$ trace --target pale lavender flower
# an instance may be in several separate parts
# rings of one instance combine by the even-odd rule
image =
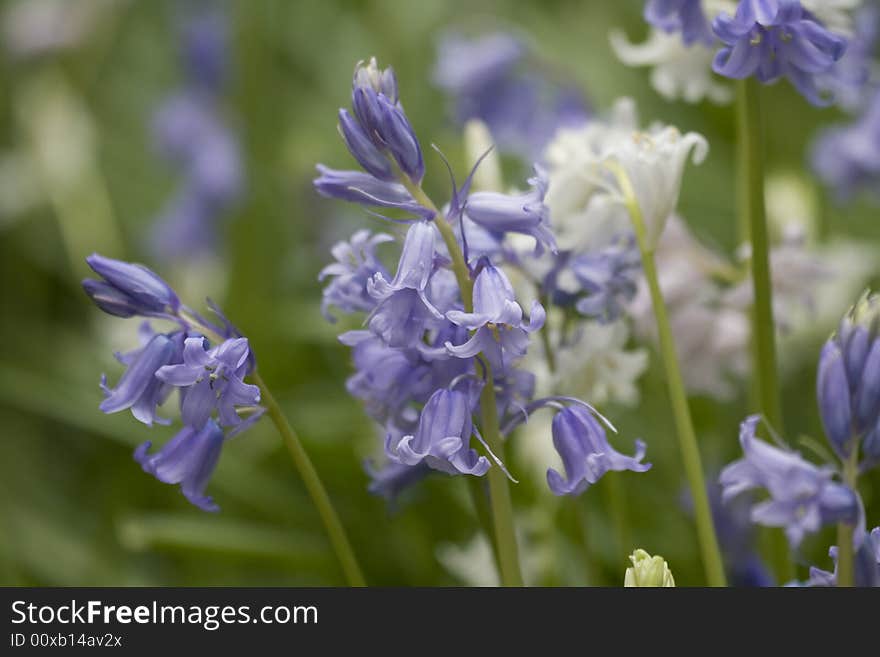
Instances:
[[[549,221],[549,209],[544,202],[548,184],[547,174],[542,168],[536,165],[535,176],[528,181],[532,188],[529,192],[518,194],[506,194],[494,192],[476,192],[468,196],[464,210],[466,217],[486,230],[496,234],[515,233],[530,235],[536,239],[536,255],[540,255],[546,245],[554,254],[557,250],[555,239]]]
[[[357,171],[335,170],[319,164],[317,168],[321,175],[313,181],[316,191],[324,197],[338,199],[369,206],[399,209],[414,215],[429,218],[433,216],[434,212],[418,203],[401,183],[380,180],[367,173]]]
[[[645,6],[644,13],[645,20],[650,24],[668,33],[681,33],[683,43],[688,46],[698,43],[712,45],[715,41],[709,20],[703,10],[702,0],[648,0]]]
[[[106,396],[99,407],[102,412],[109,414],[131,408],[132,415],[138,420],[149,426],[155,422],[161,424],[170,424],[168,420],[156,416],[157,407],[163,403],[173,390],[155,375],[164,366],[181,362],[185,335],[182,331],[168,334],[154,333],[146,321],[141,327],[140,334],[142,346],[135,350],[122,354],[117,354],[117,359],[127,368],[114,389],[108,388],[106,374],[101,376],[101,387]]]
[[[365,462],[364,467],[371,480],[367,490],[372,494],[383,497],[390,506],[394,505],[403,491],[419,483],[433,471],[427,464],[422,463],[412,466],[390,461],[378,468],[370,462]]]
[[[414,434],[397,438],[390,434],[386,444],[386,454],[394,461],[412,466],[423,462],[432,468],[452,474],[465,474],[481,476],[491,467],[488,459],[470,448],[470,440],[475,432],[468,395],[455,390],[439,389],[430,398],[421,412],[418,427]]]
[[[713,22],[713,30],[725,46],[716,55],[713,65],[715,72],[726,77],[740,79],[755,75],[760,82],[768,84],[785,76],[809,102],[818,106],[830,104],[830,99],[822,97],[817,87],[817,76],[828,73],[843,55],[848,44],[845,39],[829,31],[806,11],[798,0],[741,0],[734,17],[722,12]]]
[[[368,292],[379,302],[369,319],[369,329],[383,338],[390,347],[413,347],[419,342],[432,320],[440,320],[443,316],[429,299],[427,293],[429,280],[434,270],[435,262],[435,229],[430,222],[420,221],[412,224],[407,233],[395,276],[389,283],[382,273],[377,273],[368,283]]]
[[[640,254],[631,239],[628,243],[616,243],[598,251],[581,254],[572,258],[569,266],[585,295],[574,304],[577,311],[583,315],[594,318],[603,323],[612,322],[619,318],[624,311],[627,303],[635,297],[641,266]]]
[[[587,104],[575,85],[546,74],[549,67],[545,63],[537,61],[521,39],[502,31],[470,38],[454,33],[447,34],[439,41],[433,78],[436,85],[448,94],[453,103],[454,118],[460,125],[471,119],[478,119],[487,125],[498,148],[529,160],[537,159],[558,128],[582,124],[590,116]]]
[[[589,410],[580,406],[567,406],[555,415],[552,424],[553,443],[562,460],[565,471],[565,477],[553,468],[547,470],[547,482],[552,492],[557,495],[579,495],[609,471],[622,471],[645,472],[651,468],[651,463],[642,463],[646,449],[645,442],[636,440],[636,453],[632,457],[623,455],[612,448],[608,442],[605,430]]]
[[[795,547],[799,545],[806,534],[817,532],[824,525],[843,522],[855,525],[859,522],[861,510],[859,499],[853,490],[833,480],[834,470],[829,466],[817,466],[806,461],[796,452],[778,448],[756,438],[755,431],[761,417],[754,415],[746,419],[740,426],[740,441],[745,457],[723,468],[719,480],[723,488],[722,501],[727,501],[748,490],[763,489],[769,493],[770,498],[753,506],[751,510],[751,521],[767,526],[784,528],[790,544]]]
[[[347,313],[372,311],[377,301],[368,293],[367,283],[377,272],[384,277],[390,276],[376,254],[377,246],[394,240],[392,236],[383,233],[373,234],[368,230],[359,230],[347,241],[341,241],[333,246],[331,252],[337,261],[323,268],[319,275],[319,280],[323,281],[326,277],[333,277],[323,291],[321,312],[328,321],[336,321],[329,311],[329,307],[335,307]]]
[[[189,337],[184,342],[182,363],[159,368],[156,375],[161,381],[182,389],[181,415],[186,425],[198,427],[204,425],[216,409],[219,414],[220,423],[224,426],[234,426],[243,422],[236,410],[236,406],[256,407],[261,399],[258,386],[244,383],[243,379],[249,371],[249,346],[246,338],[231,338],[214,347],[207,348],[205,339],[201,337]]]
[[[208,420],[201,428],[186,426],[162,447],[160,451],[152,455],[148,453],[152,443],[148,441],[140,445],[134,453],[135,460],[140,463],[144,471],[151,474],[164,483],[179,484],[184,495],[192,504],[206,511],[213,512],[219,511],[219,507],[204,491],[215,468],[225,439],[222,429],[212,420]]]
[[[454,324],[475,332],[467,342],[456,346],[450,342],[445,345],[448,353],[458,358],[473,358],[482,352],[500,377],[505,374],[514,361],[525,354],[529,340],[528,334],[543,327],[545,316],[544,307],[537,301],[532,304],[529,322],[523,320],[522,308],[516,301],[511,283],[502,270],[484,261],[482,269],[475,280],[472,313],[456,310],[447,312],[446,317]]]

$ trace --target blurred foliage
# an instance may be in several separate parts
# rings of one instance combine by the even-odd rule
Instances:
[[[150,114],[179,81],[175,24],[180,2],[120,0],[102,3],[101,17],[79,46],[28,60],[0,54],[0,152],[33,151],[39,101],[54,106],[53,92],[78,106],[89,119],[94,159],[74,156],[72,189],[60,187],[46,167],[22,177],[23,184],[49,187],[48,199],[0,216],[0,536],[0,583],[8,585],[335,585],[342,579],[317,517],[267,420],[227,446],[210,490],[222,507],[220,515],[205,514],[190,506],[177,490],[142,473],[131,457],[133,447],[149,437],[161,443],[169,429],[148,430],[125,414],[104,417],[99,411],[98,374],[119,375],[112,351],[133,347],[133,326],[101,316],[79,289],[86,254],[99,248],[111,256],[150,262],[144,239],[150,223],[173,189],[174,178],[150,144]],[[337,505],[371,583],[386,585],[449,585],[460,583],[437,562],[439,544],[467,544],[476,527],[463,481],[434,476],[392,508],[367,493],[362,461],[378,451],[376,430],[344,390],[349,357],[319,313],[320,287],[315,278],[333,241],[372,219],[314,195],[310,184],[316,162],[345,167],[350,160],[336,134],[336,108],[347,104],[353,63],[374,54],[397,71],[408,114],[424,142],[435,142],[464,170],[459,136],[429,78],[437,36],[449,26],[507,26],[530,34],[539,53],[570,73],[600,110],[623,94],[636,98],[643,120],[658,119],[707,135],[713,151],[706,165],[688,170],[680,208],[699,237],[731,254],[736,245],[733,108],[664,103],[647,84],[647,71],[624,68],[611,53],[606,32],[620,25],[635,39],[645,34],[640,1],[530,0],[320,1],[244,0],[228,3],[234,38],[234,74],[228,112],[245,148],[248,193],[229,221],[223,267],[227,291],[218,300],[255,347],[264,377],[282,401]],[[529,521],[524,550],[543,553],[556,567],[543,584],[620,584],[634,546],[665,555],[680,585],[701,582],[693,528],[681,504],[683,480],[662,380],[655,366],[642,382],[642,402],[636,410],[607,408],[626,444],[637,435],[648,440],[651,474],[610,476],[579,499],[550,500],[540,480],[515,487],[515,503]],[[807,139],[835,113],[811,109],[785,84],[766,90],[767,156],[769,169],[802,169]],[[707,468],[717,468],[737,454],[737,425],[747,411],[744,394],[730,404],[695,398],[693,405]],[[785,404],[789,435],[817,432],[814,392],[814,356],[786,377]],[[835,210],[827,206],[824,219],[835,233],[877,239],[880,235],[875,213],[868,205]],[[223,289],[222,280],[161,271],[196,304],[200,297]],[[442,196],[448,182],[439,161],[428,155],[428,188]],[[830,535],[811,540],[804,556],[821,559]],[[615,508],[624,508],[629,528],[616,527]],[[812,354],[830,327],[818,327]],[[517,462],[514,471],[532,472]]]

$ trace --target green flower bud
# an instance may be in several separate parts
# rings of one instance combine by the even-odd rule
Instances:
[[[634,567],[626,569],[624,587],[675,587],[674,578],[665,560],[660,556],[652,556],[642,549],[636,549],[630,557]]]

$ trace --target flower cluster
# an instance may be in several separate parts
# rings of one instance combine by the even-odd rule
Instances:
[[[548,217],[546,172],[537,165],[528,191],[509,194],[491,190],[471,191],[474,170],[459,188],[453,179],[451,198],[441,212],[420,189],[425,170],[420,144],[400,102],[394,73],[371,60],[355,70],[352,95],[353,117],[346,109],[339,112],[340,133],[363,171],[340,171],[321,166],[314,187],[324,196],[402,212],[407,227],[395,270],[386,269],[378,248],[394,239],[389,235],[361,231],[332,250],[337,261],[323,270],[325,312],[364,313],[365,328],[342,333],[340,340],[351,348],[356,371],[347,381],[348,392],[363,402],[367,413],[383,427],[386,466],[370,468],[373,491],[391,498],[404,486],[420,479],[427,469],[479,477],[495,466],[507,471],[502,459],[490,449],[481,417],[494,413],[505,436],[540,408],[549,406],[558,410],[553,428],[553,443],[563,458],[567,479],[554,470],[547,474],[551,490],[557,495],[579,494],[609,470],[646,471],[651,465],[641,463],[645,449],[641,442],[633,459],[611,449],[604,430],[584,403],[569,397],[535,398],[535,376],[521,366],[535,333],[544,327],[546,306],[535,299],[525,312],[507,272],[526,275],[528,264],[546,257],[554,259],[561,255]],[[617,283],[632,267],[610,251],[591,261],[579,261],[575,266],[586,292],[581,300],[590,312],[615,314],[617,296],[630,293]],[[522,251],[510,247],[512,241],[527,240],[530,246]]]
[[[693,103],[705,98],[724,103],[731,97],[729,89],[712,78],[711,71],[727,78],[741,79],[754,76],[765,85],[786,77],[811,104],[824,105],[834,102],[849,104],[860,94],[868,76],[868,42],[874,36],[861,30],[853,32],[853,11],[858,3],[851,0],[828,2],[818,0],[647,0],[643,16],[654,30],[646,43],[639,45],[630,44],[620,32],[611,33],[612,44],[622,62],[632,66],[653,66],[652,85],[668,99],[680,98]]]
[[[574,83],[559,82],[545,73],[548,67],[545,62],[538,62],[523,39],[505,32],[494,32],[471,38],[455,33],[446,34],[439,42],[433,82],[452,99],[454,118],[461,124],[472,119],[478,119],[487,125],[498,148],[528,159],[536,158],[559,126],[577,126],[589,118],[589,108]]]
[[[138,446],[134,456],[143,469],[165,483],[180,484],[184,496],[193,504],[207,511],[215,511],[220,508],[204,493],[225,441],[253,424],[262,414],[259,388],[243,380],[254,370],[255,362],[248,343],[213,304],[211,309],[218,315],[219,323],[209,322],[184,305],[167,282],[145,267],[94,254],[86,260],[100,278],[83,280],[83,289],[101,310],[116,317],[145,317],[139,331],[141,347],[116,357],[126,369],[114,387],[110,387],[105,376],[100,380],[105,397],[99,408],[107,414],[130,409],[133,416],[145,424],[170,424],[170,420],[157,415],[158,408],[177,389],[183,428],[156,453],[150,453],[151,441]],[[154,329],[149,319],[169,324],[172,328],[165,332]]]
[[[827,340],[821,352],[817,377],[817,399],[826,437],[839,462],[816,466],[806,461],[794,452],[771,446],[755,438],[755,430],[759,420],[755,415],[742,423],[740,438],[745,458],[725,468],[720,480],[725,489],[724,497],[728,499],[747,489],[764,488],[770,495],[770,499],[752,508],[752,521],[762,524],[784,527],[792,544],[797,546],[805,534],[816,532],[822,525],[842,522],[856,527],[856,547],[863,541],[864,527],[863,504],[855,487],[859,475],[880,464],[880,304],[880,297],[866,294],[842,320],[836,333]],[[842,471],[843,484],[834,480],[834,473]]]
[[[185,76],[185,86],[165,100],[155,114],[153,124],[154,139],[161,155],[183,173],[179,190],[161,214],[153,229],[153,244],[156,256],[166,260],[214,251],[219,233],[218,222],[241,195],[244,180],[238,142],[222,115],[221,99],[226,87],[228,72],[227,24],[223,14],[215,11],[193,16],[182,26],[181,55]]]

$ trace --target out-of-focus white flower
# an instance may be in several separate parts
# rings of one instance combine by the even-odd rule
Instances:
[[[503,192],[503,179],[499,155],[488,127],[484,122],[478,119],[469,119],[464,126],[464,138],[466,155],[471,166],[483,158],[474,175],[472,186],[473,191],[484,191]]]
[[[640,133],[634,104],[629,98],[616,102],[609,120],[593,120],[580,128],[559,131],[544,153],[549,186],[545,201],[550,210],[550,218],[560,250],[595,249],[607,245],[613,238],[633,230],[616,174],[621,171],[627,176],[641,211],[648,244],[654,246],[677,203],[685,164],[689,155],[696,164],[702,162],[708,152],[708,144],[702,136],[695,133],[682,134],[674,127],[657,124]]]
[[[689,156],[695,164],[700,164],[708,153],[708,143],[703,136],[692,132],[683,135],[673,126],[656,126],[647,132],[637,133],[622,141],[608,158],[609,162],[619,164],[628,178],[642,215],[645,233],[644,237],[649,248],[656,246],[664,229],[678,202],[685,165]],[[626,195],[626,191],[620,188],[621,200]]]
[[[725,259],[703,245],[691,234],[683,220],[674,215],[657,248],[656,257],[660,286],[667,305],[679,360],[687,365],[682,369],[686,387],[690,392],[704,394],[719,399],[728,399],[735,391],[733,380],[743,375],[748,369],[748,343],[750,327],[747,311],[723,306],[723,289],[718,279],[731,279],[737,272]],[[630,310],[637,336],[656,340],[656,326],[647,283],[642,279]]]
[[[625,65],[633,67],[653,67],[650,78],[652,87],[666,99],[672,101],[681,99],[689,103],[697,103],[706,99],[718,104],[728,104],[732,98],[732,90],[728,85],[721,83],[712,70],[711,66],[715,50],[701,43],[696,43],[689,47],[684,45],[679,35],[667,33],[654,29],[646,41],[640,44],[631,43],[621,30],[613,30],[610,34],[610,41],[615,54]]]
[[[84,42],[89,35],[94,31],[104,14],[122,0],[19,0],[8,5],[0,18],[0,30],[3,36],[3,44],[8,52],[16,57],[30,57],[74,47]]]

